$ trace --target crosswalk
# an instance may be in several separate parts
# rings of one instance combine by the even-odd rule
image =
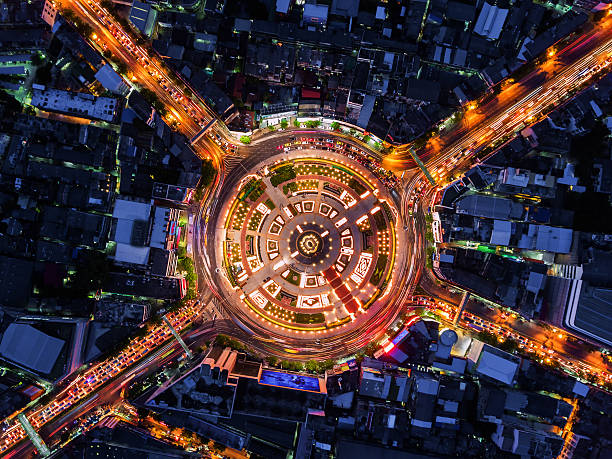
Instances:
[[[225,155],[222,160],[225,168],[226,175],[235,167],[243,161],[244,159],[242,156],[238,155]]]

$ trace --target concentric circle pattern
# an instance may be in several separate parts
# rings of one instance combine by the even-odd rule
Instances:
[[[226,206],[219,250],[228,298],[237,298],[247,314],[256,316],[261,322],[289,330],[318,332],[327,331],[354,321],[364,314],[383,296],[394,268],[396,248],[394,213],[388,200],[383,198],[379,191],[384,185],[364,167],[345,158],[312,153],[308,156],[293,157],[289,160],[272,157],[245,176],[235,187],[232,200]]]

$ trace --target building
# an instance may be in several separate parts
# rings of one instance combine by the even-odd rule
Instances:
[[[537,430],[524,425],[515,427],[502,424],[498,424],[496,432],[492,434],[491,438],[501,451],[508,452],[519,456],[522,458],[527,459],[536,457],[540,459],[550,459],[557,458],[561,452],[564,443],[563,439],[555,433],[543,430]]]
[[[113,228],[111,232],[111,237],[116,243],[114,259],[119,264],[136,265],[149,268],[152,274],[163,276],[173,276],[176,268],[177,260],[175,250],[180,239],[181,229],[179,222],[180,210],[156,206],[150,203],[117,198],[113,212]]]
[[[304,26],[314,27],[319,28],[325,28],[327,23],[328,13],[328,6],[324,5],[312,4],[308,3],[304,5],[303,14],[303,18],[302,18]]]
[[[53,111],[73,116],[111,122],[115,120],[119,110],[118,100],[114,98],[104,97],[96,97],[90,94],[84,93],[77,93],[55,89],[48,89],[44,86],[35,84],[33,85],[31,105],[46,111]]]
[[[3,334],[0,344],[0,354],[4,358],[38,373],[47,374],[51,372],[65,344],[63,340],[50,336],[27,324],[15,323],[11,323]]]
[[[359,13],[359,0],[332,0],[330,14],[343,17],[356,18]]]
[[[609,314],[612,309],[612,289],[602,287],[592,286],[581,279],[572,280],[567,299],[563,324],[568,329],[579,333],[589,338],[612,347],[612,316]]]
[[[34,266],[34,262],[4,256],[0,256],[0,275],[2,279],[2,287],[0,290],[0,306],[15,308],[24,308],[28,304],[32,289],[32,277]]]
[[[58,10],[55,4],[52,0],[46,0],[43,9],[41,17],[44,21],[52,27],[54,26]]]
[[[493,6],[485,1],[474,27],[474,32],[490,40],[497,40],[500,36],[509,11],[508,9],[503,9],[497,6]]]
[[[509,199],[486,195],[478,194],[469,194],[456,201],[456,213],[461,214],[465,214],[477,217],[484,217],[503,220],[522,220],[525,211],[522,205]]]
[[[472,371],[479,375],[496,381],[511,386],[517,374],[520,363],[520,359],[513,355],[486,344],[478,340],[473,340],[467,356],[472,365]]]
[[[134,0],[131,7],[129,19],[135,27],[148,37],[150,37],[154,29],[157,17],[157,11],[149,4]]]
[[[436,402],[440,385],[438,380],[430,375],[420,374],[414,376],[414,382],[412,394],[412,417],[410,421],[412,428],[412,432],[426,435],[432,427],[435,420],[435,414]]]
[[[28,70],[31,66],[31,62],[32,54],[4,54],[0,56],[0,75],[26,75],[30,72]]]
[[[235,384],[228,384],[228,369],[215,366],[206,361],[195,367],[176,380],[172,380],[158,388],[149,398],[145,405],[155,408],[161,408],[223,418],[231,418],[236,390]],[[228,348],[225,353],[235,356]]]
[[[142,303],[126,302],[118,297],[106,297],[96,302],[96,307],[94,317],[95,320],[106,324],[134,326],[142,323],[150,317],[151,309],[151,305],[147,303]]]
[[[359,388],[359,395],[386,400],[401,402],[407,402],[410,390],[410,370],[404,371],[392,371],[369,367],[364,363],[361,367],[361,380]]]
[[[118,73],[114,71],[114,70],[110,64],[107,64],[102,67],[98,71],[95,75],[95,77],[100,83],[104,88],[110,91],[115,94],[121,95],[125,95],[129,90],[129,86]]]
[[[172,277],[161,278],[156,276],[138,275],[113,272],[109,274],[103,286],[103,291],[106,292],[145,298],[152,298],[166,300],[177,300],[184,296],[184,290],[181,285],[185,280]]]
[[[288,14],[292,1],[293,0],[276,0],[276,6],[275,10],[277,14],[282,15],[284,15]]]

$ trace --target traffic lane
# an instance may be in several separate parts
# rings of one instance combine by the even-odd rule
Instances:
[[[96,365],[86,371],[83,375],[79,375],[72,383],[52,400],[44,406],[32,407],[26,415],[35,428],[40,429],[43,425],[53,421],[60,413],[68,411],[80,405],[83,401],[88,399],[89,395],[104,386],[107,379],[115,375],[110,374],[106,377],[99,372],[105,365],[110,371],[121,372],[131,364],[126,359],[131,349],[133,353],[139,351],[138,346],[145,347],[142,351],[146,355],[146,345],[152,340],[158,340],[160,328],[147,337],[135,339],[126,351],[113,359],[108,360],[101,364]],[[3,453],[25,437],[25,433],[22,428],[15,432],[12,428],[2,434]],[[171,313],[170,319],[178,329],[182,329],[184,325],[185,315]],[[18,423],[14,422],[13,427],[18,427]],[[188,309],[183,312],[191,314]],[[126,357],[121,358],[122,354]]]
[[[552,349],[573,360],[579,360],[594,366],[600,369],[607,369],[607,364],[601,357],[600,353],[590,351],[583,345],[576,342],[574,343],[567,339],[558,337],[559,332],[565,337],[569,334],[564,330],[558,330],[556,333],[541,326],[535,323],[524,321],[518,318],[514,318],[510,315],[507,319],[502,318],[502,312],[488,307],[479,302],[473,301],[469,301],[465,310],[490,322],[496,323],[505,326],[530,339],[543,345],[548,349]]]
[[[102,35],[105,40],[94,40],[94,42],[101,41],[113,52],[125,62],[132,73],[136,76],[138,82],[154,92],[174,115],[174,117],[182,123],[184,132],[189,136],[199,131],[199,126],[178,100],[173,97],[149,72],[134,54],[125,49],[125,45],[107,28],[107,24],[101,21],[101,17],[114,23],[114,19],[109,15],[100,15],[85,4],[78,2],[73,2],[77,6],[74,10],[85,20],[94,28],[94,32]],[[154,68],[159,77],[168,82],[172,82],[167,74],[158,66],[150,63],[155,61],[150,56],[148,68]],[[210,116],[207,112],[197,114],[204,117],[204,122],[211,120]],[[144,50],[133,43],[130,45],[144,54]],[[179,93],[185,98],[183,91],[178,88],[173,88],[174,91]],[[116,23],[115,28],[122,30]]]
[[[121,392],[128,382],[130,382],[134,375],[145,369],[149,373],[158,369],[165,364],[183,353],[182,349],[176,341],[173,341],[170,347],[175,348],[172,354],[161,360],[152,359],[151,362],[145,362],[135,367],[129,373],[125,373],[122,377],[114,380],[109,384],[105,386],[85,400],[80,404],[75,406],[63,416],[52,420],[41,428],[40,433],[42,438],[52,440],[53,436],[72,423],[76,419],[100,405],[112,403],[118,399]],[[219,332],[215,329],[211,328],[206,328],[202,330],[194,330],[190,332],[188,339],[191,345],[199,346]],[[27,453],[33,451],[33,445],[29,440],[25,440],[24,442],[10,452],[7,457],[26,457]],[[232,329],[221,323],[219,328],[226,331],[230,331]],[[156,352],[163,353],[168,351],[165,347]],[[145,374],[139,376],[145,376]]]
[[[486,115],[487,120],[493,119],[502,114],[507,110],[510,104],[514,104],[518,98],[525,97],[531,88],[537,87],[538,83],[546,76],[550,69],[545,69],[546,64],[535,70],[525,77],[504,90],[492,99],[484,101],[481,112]],[[460,123],[455,128],[445,132],[435,138],[435,143],[432,139],[423,147],[415,151],[425,164],[444,148],[448,148],[454,143],[461,141],[462,145],[466,147],[466,142],[462,138],[466,132],[466,125]],[[555,68],[563,68],[546,83],[550,86],[561,80],[561,76],[571,72],[567,69],[572,69],[582,62],[585,53],[588,58],[588,53],[598,49],[600,53],[610,39],[612,35],[609,31],[601,31],[589,42],[590,46],[584,45],[580,47],[581,53],[577,55],[578,63],[564,66],[555,64]],[[406,153],[400,154],[400,158],[394,157],[391,165],[397,166],[404,161],[404,167],[414,162]],[[476,136],[471,136],[468,141],[473,140]],[[560,90],[559,95],[564,91]]]

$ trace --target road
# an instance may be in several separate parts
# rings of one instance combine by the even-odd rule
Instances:
[[[109,384],[115,377],[127,374],[126,370],[132,367],[134,363],[144,361],[150,363],[155,360],[150,355],[157,356],[157,349],[172,338],[170,330],[165,324],[151,326],[145,336],[133,339],[128,346],[115,356],[106,359],[91,366],[70,380],[60,385],[59,389],[47,403],[40,403],[23,412],[35,429],[39,430],[51,420],[63,416],[86,401],[90,396]],[[5,455],[7,451],[27,437],[25,431],[14,418],[3,423],[0,441],[0,454]],[[175,313],[168,313],[167,318],[178,331],[185,330],[200,313],[196,308],[189,306]]]
[[[133,86],[151,91],[159,100],[166,110],[165,119],[167,123],[190,139],[212,120],[217,120],[216,114],[181,77],[170,71],[159,56],[136,44],[117,22],[113,16],[95,0],[66,0],[63,6],[69,9],[82,21],[90,26],[93,31],[90,37],[83,37],[96,49],[102,53],[109,51],[128,67],[128,78]],[[193,149],[202,159],[211,159],[216,168],[223,173],[224,165],[220,148],[208,134],[202,138]],[[223,139],[223,144],[230,149],[236,148],[229,140],[229,133],[222,121],[213,125],[211,132]]]
[[[380,338],[401,312],[401,309],[387,307],[358,316],[359,323],[352,324],[348,327],[326,333],[322,332],[314,336],[308,333],[298,333],[291,330],[273,326],[245,313],[245,309],[238,298],[233,299],[223,296],[222,281],[223,271],[208,273],[209,285],[217,297],[217,306],[243,330],[248,330],[261,341],[259,347],[282,358],[322,359],[339,357],[356,351],[371,342]],[[214,244],[208,244],[207,241],[214,240],[216,231],[223,225],[217,219],[223,216],[221,206],[232,198],[232,186],[228,186],[238,181],[262,160],[279,153],[291,138],[305,139],[301,145],[304,149],[297,152],[307,155],[310,148],[319,148],[315,144],[338,140],[338,135],[332,132],[318,131],[314,134],[307,131],[277,132],[252,146],[252,153],[231,171],[224,181],[225,185],[217,196],[216,202],[220,208],[207,208],[209,218],[201,229],[200,243],[193,246],[204,247],[205,251],[197,255],[196,264],[208,270],[215,266],[216,248]],[[405,271],[394,274],[397,279],[402,279],[401,288],[393,290],[389,298],[388,305],[400,303],[409,295],[415,284],[417,271],[413,260],[419,249],[412,244],[407,244],[401,248],[403,258],[409,261],[398,265]],[[361,148],[361,145],[346,141],[342,136],[342,141]]]
[[[100,385],[94,382],[84,385],[84,381],[99,373],[100,364],[94,365],[68,383],[59,388],[53,402],[33,409],[25,413],[34,427],[38,429],[45,442],[52,446],[58,441],[57,435],[64,429],[95,407],[116,402],[120,397],[121,392],[129,382],[157,370],[183,353],[182,349],[175,339],[162,341],[153,349],[143,353],[141,358],[124,366],[116,366],[114,371],[105,373],[111,378]],[[235,333],[235,328],[230,321],[218,320],[214,322],[205,322],[199,327],[191,329],[182,336],[190,349],[195,350],[220,333]],[[33,445],[24,435],[17,434],[24,429],[15,421],[10,428],[4,430],[0,447],[2,457],[13,458],[25,457],[33,450]],[[90,391],[83,392],[81,397],[60,410],[53,410],[53,406],[62,405],[63,400],[69,399],[69,394],[78,393],[82,387],[87,387]],[[238,334],[237,338],[248,342],[253,340],[245,334]],[[11,448],[4,448],[6,438],[11,438]],[[121,361],[121,355],[129,355],[124,352],[111,361]],[[43,416],[47,416],[44,425],[38,421]]]
[[[433,137],[422,146],[414,143],[396,147],[395,152],[386,159],[386,165],[391,168],[402,170],[415,167],[415,163],[408,151],[412,147],[436,180],[442,180],[463,163],[473,160],[474,156],[486,147],[497,144],[504,138],[540,120],[542,115],[548,113],[569,97],[575,89],[587,82],[595,73],[610,65],[612,53],[612,15],[608,15],[598,24],[558,50],[552,49],[543,61],[517,82],[509,78],[497,84],[498,95],[487,94],[481,100],[468,104],[462,118],[448,131],[444,130]]]
[[[590,78],[590,71],[609,64],[612,45],[612,17],[608,17],[549,58],[535,70],[517,82],[505,81],[498,96],[484,98],[478,105],[466,112],[457,127],[433,137],[425,146],[417,149],[417,153],[440,181],[468,162],[472,162],[480,150],[538,119],[541,114],[550,110],[562,99]],[[50,402],[36,404],[24,413],[46,440],[95,405],[117,398],[119,388],[142,372],[146,372],[164,363],[163,354],[179,345],[171,341],[170,331],[164,325],[153,325],[146,336],[134,339],[129,346],[116,356],[95,364],[59,387]],[[177,77],[172,77],[160,59],[133,43],[108,12],[92,0],[67,0],[65,5],[93,29],[92,37],[85,37],[99,50],[108,50],[128,66],[133,82],[157,95],[167,112],[166,120],[186,136],[191,137],[216,116],[184,83],[177,83]],[[219,195],[225,175],[223,160],[224,149],[236,149],[223,123],[216,122],[211,129],[214,137],[205,136],[195,149],[201,158],[211,158],[220,171],[217,181],[205,198],[206,207],[202,207],[201,216],[208,215],[223,197]],[[14,419],[3,422],[0,439],[0,453],[4,457],[25,457],[32,444],[25,441],[25,431]],[[300,357],[307,357],[309,352],[320,358],[363,345],[371,330],[354,330],[354,335],[345,337],[344,348],[322,346],[303,353]],[[269,339],[266,330],[237,327],[231,322],[223,321],[229,333],[256,347],[265,349]],[[180,331],[187,329],[199,312],[190,306],[169,315],[172,323]],[[414,232],[414,255],[421,257],[426,247],[422,240],[423,224],[419,219],[408,219],[406,230]],[[396,154],[386,160],[389,166],[398,169],[414,167],[405,147],[396,149]],[[411,193],[419,187],[420,174],[415,174],[409,181],[403,193],[402,202],[407,202]],[[206,328],[187,332],[211,337],[222,328],[215,326],[214,331]],[[380,317],[379,322],[371,325],[378,329],[389,324],[389,317]],[[204,254],[199,254],[202,269],[206,264]],[[208,229],[204,223],[198,232],[205,235]]]
[[[521,319],[517,314],[509,314],[498,308],[487,307],[482,302],[472,299],[467,304],[458,325],[464,328],[469,328],[465,318],[476,317],[488,325],[485,329],[494,333],[509,336],[518,336],[533,343],[535,352],[540,355],[549,354],[544,357],[556,360],[562,368],[575,374],[579,370],[585,376],[590,374],[597,375],[597,379],[602,382],[608,382],[612,380],[612,368],[601,354],[590,349],[592,346],[586,345],[578,338],[565,331],[561,332],[546,324]],[[454,293],[454,287],[438,279],[432,270],[424,269],[418,285],[431,296],[454,308],[454,314],[458,313],[458,306],[461,302],[463,296],[462,292]],[[414,220],[418,221],[419,231],[424,232],[426,227],[425,218],[426,208],[432,206],[434,190],[430,189],[420,197],[423,204],[418,207]]]

